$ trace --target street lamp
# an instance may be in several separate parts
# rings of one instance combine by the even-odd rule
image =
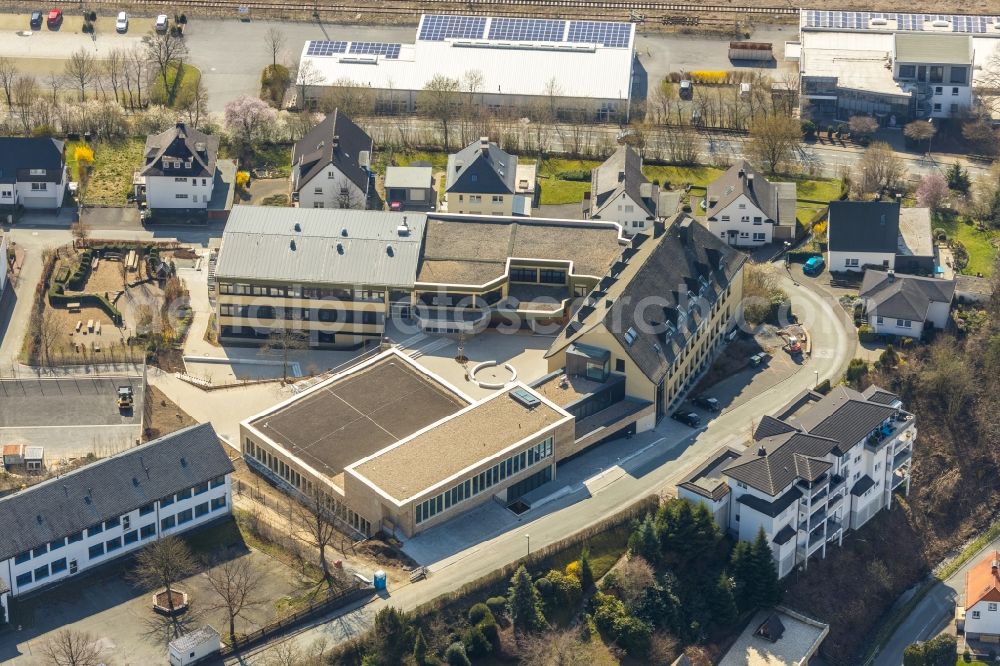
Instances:
[[[524,536],[527,542],[527,554],[530,555],[530,534],[526,533]]]

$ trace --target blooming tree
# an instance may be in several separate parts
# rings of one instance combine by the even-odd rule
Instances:
[[[243,95],[227,103],[224,110],[225,126],[231,132],[238,143],[245,148],[251,146],[262,139],[269,125],[273,124],[277,117],[277,112],[265,102],[259,98]]]
[[[935,210],[939,208],[949,192],[948,184],[944,176],[938,173],[934,173],[926,175],[922,178],[916,191],[916,198],[919,206],[928,208]]]

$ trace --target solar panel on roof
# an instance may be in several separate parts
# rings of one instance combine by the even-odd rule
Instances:
[[[427,41],[442,41],[448,39],[481,39],[484,35],[487,19],[483,17],[442,15],[424,15],[417,39]]]
[[[352,42],[348,51],[350,54],[373,55],[383,56],[388,59],[399,59],[401,44],[394,44],[370,42]]]
[[[631,32],[631,25],[627,23],[614,22],[570,21],[566,41],[577,43],[596,43],[611,48],[626,48],[629,44]]]
[[[345,53],[347,46],[347,42],[343,41],[313,40],[308,43],[306,56],[331,56],[335,54]]]
[[[530,41],[563,42],[566,22],[562,20],[557,20],[522,18],[494,17],[491,22],[488,34],[489,39],[520,41]]]

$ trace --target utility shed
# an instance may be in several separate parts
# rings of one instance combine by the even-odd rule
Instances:
[[[208,624],[200,629],[186,634],[170,642],[168,648],[170,666],[187,666],[200,661],[210,655],[219,651],[221,647],[220,637],[217,631]]]

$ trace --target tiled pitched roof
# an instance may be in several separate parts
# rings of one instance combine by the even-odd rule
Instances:
[[[367,151],[370,158],[373,147],[373,139],[337,108],[333,113],[329,114],[293,146],[292,164],[299,167],[299,176],[296,185],[299,189],[308,184],[312,178],[332,164],[363,192],[368,192],[368,170],[360,162],[361,153]],[[333,138],[337,137],[336,146]]]
[[[835,440],[799,432],[792,432],[760,440],[757,447],[751,447],[725,470],[726,475],[773,496],[778,494],[799,478],[812,482],[833,466],[821,458],[839,449]]]
[[[145,163],[139,174],[145,176],[214,177],[220,137],[206,134],[196,129],[187,127],[185,123],[181,122],[161,133],[147,136],[144,155]],[[164,164],[164,158],[172,158],[181,162],[179,167],[171,166],[167,168]],[[188,161],[192,164],[189,168],[185,165]]]
[[[828,222],[828,246],[830,251],[848,251],[896,254],[898,247],[900,204],[892,202],[850,201],[835,201],[830,203]]]
[[[745,196],[770,219],[776,222],[781,222],[781,213],[779,202],[783,194],[778,187],[753,169],[749,162],[742,160],[735,164],[707,187],[706,197],[710,206],[705,214],[711,219],[741,196]]]
[[[446,178],[446,193],[498,194],[514,194],[517,164],[517,157],[507,153],[490,141],[484,151],[481,141],[475,141],[457,153],[449,155]]]
[[[657,193],[654,189],[649,197],[642,197],[642,185],[651,183],[642,173],[642,158],[629,146],[623,145],[603,163],[592,171],[591,187],[592,191],[591,208],[591,216],[599,219],[600,213],[604,206],[615,200],[621,193],[625,193],[650,216],[656,215]]]
[[[12,184],[18,181],[25,182],[61,182],[63,171],[63,141],[51,138],[21,137],[0,137],[0,183]],[[46,176],[30,176],[29,169],[46,169]]]
[[[965,607],[968,611],[981,601],[1000,602],[1000,577],[994,567],[994,563],[1000,563],[1000,552],[994,549],[972,567],[968,572],[966,578],[966,597]]]
[[[886,419],[896,413],[896,409],[890,406],[874,403],[865,399],[863,395],[846,387],[840,386],[833,389],[825,398],[814,405],[796,419],[802,428],[811,434],[832,439],[838,442],[842,451],[846,451],[859,442],[882,423]]]
[[[211,425],[203,424],[190,427],[47,481],[0,500],[0,523],[3,527],[3,537],[0,541],[0,561],[136,509],[144,505],[198,484],[232,472],[234,467]]]
[[[754,432],[754,439],[757,440],[795,431],[795,427],[780,420],[768,415],[763,415],[760,420]]]
[[[957,281],[905,275],[890,275],[887,271],[865,270],[863,282],[859,292],[859,297],[866,301],[866,310],[873,315],[917,321],[925,321],[931,303],[950,303],[954,295]]]

